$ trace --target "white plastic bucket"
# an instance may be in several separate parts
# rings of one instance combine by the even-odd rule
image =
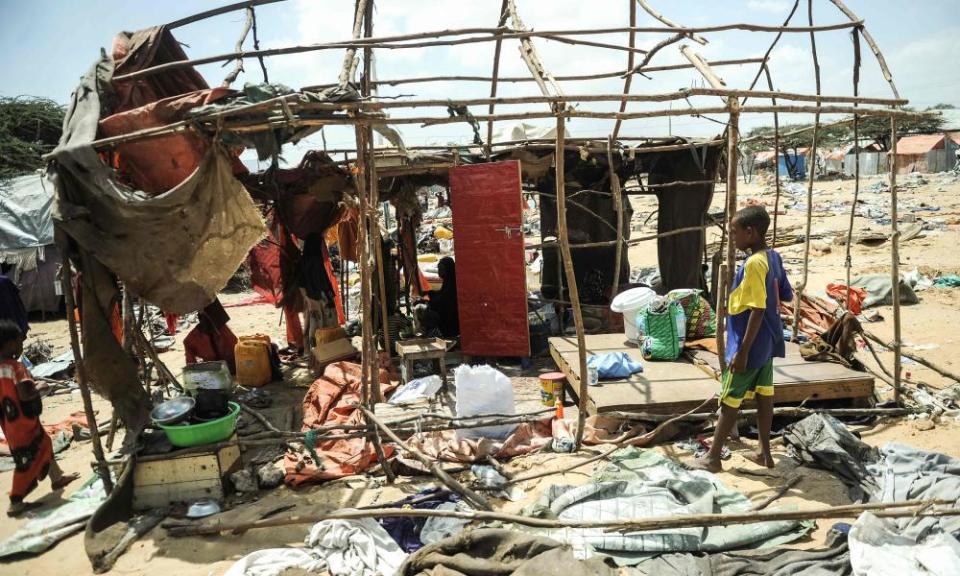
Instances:
[[[616,296],[611,303],[610,308],[613,312],[617,312],[623,315],[625,334],[628,340],[638,343],[639,335],[637,328],[636,316],[650,305],[657,296],[655,291],[646,287],[639,287],[624,291]]]

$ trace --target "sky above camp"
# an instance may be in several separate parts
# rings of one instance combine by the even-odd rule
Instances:
[[[81,74],[95,61],[101,48],[109,50],[114,33],[172,21],[232,1],[138,0],[0,0],[0,94],[45,96],[66,104]],[[960,1],[845,0],[863,20],[884,53],[900,93],[919,110],[938,103],[960,104]],[[354,0],[291,0],[256,8],[261,49],[344,40],[350,37]],[[496,27],[501,0],[381,0],[376,3],[374,36],[468,27]],[[375,76],[379,79],[441,75],[491,75],[494,48],[492,42],[458,46],[376,51]],[[620,27],[628,24],[629,0],[515,0],[526,26],[539,30]],[[688,0],[683,2],[649,1],[654,8],[680,25],[697,26],[742,22],[780,26],[793,6],[793,0]],[[539,38],[533,40],[546,68],[555,75],[590,74],[625,69],[627,52],[564,44]],[[775,36],[769,33],[735,31],[702,34],[709,42],[703,46],[686,40],[657,52],[650,65],[686,63],[678,47],[687,43],[709,61],[762,56]],[[808,33],[786,33],[772,53],[770,66],[776,90],[815,93],[814,70]],[[343,59],[343,49],[266,58],[270,79],[294,88],[336,81]],[[244,12],[234,12],[174,29],[190,58],[231,52],[243,26]],[[817,33],[816,42],[824,94],[851,95],[853,53],[850,29]],[[725,115],[708,118],[685,116],[631,120],[623,124],[622,136],[710,136],[722,132]],[[489,97],[489,83],[472,82],[453,85],[446,83],[412,84],[381,88],[382,96],[408,95],[424,98]],[[688,69],[634,77],[633,94],[666,92],[705,84],[698,72]],[[401,126],[407,144],[467,143],[473,134],[465,123],[431,127]],[[860,95],[889,97],[891,93],[872,54],[864,42]],[[561,85],[566,94],[614,94],[623,91],[623,80],[615,78],[588,82],[566,82]],[[502,76],[529,76],[515,40],[506,40],[499,69]],[[758,70],[756,64],[716,68],[729,87],[748,88]],[[613,121],[573,119],[567,127],[571,135],[607,137]],[[628,111],[723,104],[718,97],[700,97],[672,103],[629,103]],[[814,0],[813,18],[818,25],[847,21],[829,0]],[[500,84],[499,96],[539,95],[534,82]],[[353,147],[352,131],[343,127],[327,129],[329,147]],[[218,85],[230,69],[215,63],[198,68],[211,85]],[[256,60],[247,60],[246,71],[234,85],[263,81]],[[742,128],[772,124],[771,114],[743,117]],[[639,34],[637,47],[649,49],[668,34]],[[807,26],[807,2],[802,0],[791,25]],[[581,103],[583,110],[615,110],[618,103]],[[662,26],[639,8],[637,26]],[[593,39],[625,45],[627,34],[611,34]],[[811,121],[808,117],[785,117],[780,123]],[[422,115],[422,111],[393,113],[397,116]],[[497,111],[518,111],[517,107],[500,106]],[[496,127],[506,131],[513,123],[503,122]],[[530,122],[549,127],[550,119]],[[486,113],[486,106],[473,108],[476,114]],[[244,49],[253,49],[249,37]],[[763,77],[757,87],[766,89]]]

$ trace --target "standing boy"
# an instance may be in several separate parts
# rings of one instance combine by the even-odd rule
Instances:
[[[41,398],[28,371],[18,360],[22,353],[23,333],[15,322],[0,319],[0,425],[14,460],[15,467],[10,494],[10,505],[7,516],[17,516],[27,508],[24,499],[49,473],[53,490],[59,490],[78,478],[77,474],[65,475],[54,459],[51,439],[42,426],[39,419],[42,408]]]
[[[735,426],[742,400],[755,398],[757,406],[757,424],[759,432],[759,451],[746,457],[758,465],[773,469],[774,463],[770,450],[770,435],[773,413],[773,357],[785,357],[782,322],[779,312],[779,302],[793,300],[793,291],[785,273],[780,255],[766,245],[765,238],[770,222],[769,215],[762,206],[748,206],[737,212],[731,222],[730,229],[731,239],[738,250],[749,251],[750,256],[738,271],[729,297],[726,333],[726,356],[727,370],[724,374],[720,399],[721,411],[711,448],[705,457],[687,462],[691,467],[716,472],[721,470],[721,453],[725,441]]]

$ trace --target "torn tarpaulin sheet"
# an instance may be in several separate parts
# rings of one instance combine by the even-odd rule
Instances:
[[[576,559],[570,547],[549,538],[503,529],[477,529],[454,536],[425,547],[407,558],[397,573],[398,576],[581,576],[614,576],[621,573],[615,568],[606,564],[602,558],[593,558],[585,561]]]
[[[879,305],[891,305],[892,301],[893,282],[888,274],[875,274],[854,278],[849,285],[855,288],[861,288],[867,293],[862,306],[866,308]],[[900,282],[900,302],[904,304],[916,304],[920,301],[909,284],[901,277]]]
[[[496,440],[486,437],[466,439],[459,439],[455,430],[423,432],[411,436],[407,441],[410,446],[431,458],[447,462],[473,462],[482,460],[489,456],[501,459],[509,458],[539,450],[550,444],[552,440],[552,417],[535,422],[520,423],[505,440]],[[424,470],[423,465],[413,459],[401,454],[397,458],[411,469]]]
[[[105,490],[101,481],[95,476],[89,480],[63,504],[53,509],[40,512],[0,544],[0,558],[23,553],[38,554],[46,550],[59,541],[83,529],[87,521],[106,498]]]
[[[793,550],[780,548],[727,552],[702,556],[690,554],[664,554],[638,564],[637,569],[644,574],[659,576],[850,576],[852,572],[846,534],[832,529],[828,535],[825,548],[809,550]],[[898,576],[904,576],[906,572],[901,572]]]
[[[850,489],[850,496],[853,501],[860,501],[877,493],[878,485],[867,470],[867,466],[878,462],[880,458],[877,449],[865,444],[836,419],[830,415],[815,414],[789,425],[783,430],[783,439],[794,458],[802,464],[825,469],[837,475]]]
[[[849,538],[850,562],[853,572],[857,576],[954,576],[960,573],[960,543],[952,534],[939,532],[919,543],[914,539],[903,535],[891,524],[869,512],[864,512],[851,529]]]
[[[183,314],[200,309],[213,300],[239,266],[249,250],[266,232],[262,218],[243,186],[233,177],[230,158],[217,146],[212,146],[197,169],[185,180],[169,191],[154,198],[118,183],[111,167],[104,164],[90,144],[96,137],[101,110],[101,94],[108,94],[113,62],[105,54],[83,78],[66,113],[63,136],[53,154],[52,169],[58,197],[54,218],[56,223],[77,245],[80,251],[92,254],[135,293],[170,313]]]
[[[691,471],[656,451],[628,447],[613,453],[607,466],[594,474],[592,483],[581,486],[551,485],[534,504],[524,510],[525,515],[571,521],[629,519],[721,513],[742,513],[752,510],[753,504],[741,493],[726,488],[715,475],[702,471]],[[794,540],[804,535],[813,524],[791,521],[774,521],[737,525],[667,529],[628,533],[612,533],[604,529],[526,529],[571,545],[584,558],[595,552],[612,556],[621,564],[633,564],[651,555],[667,552],[713,552],[777,544]]]
[[[801,457],[806,461],[816,460],[817,464],[839,475],[846,483],[855,483],[870,500],[889,503],[917,500],[947,500],[956,503],[960,488],[960,460],[943,454],[929,452],[896,443],[889,443],[878,451],[862,443],[832,417],[812,414],[783,434],[788,445],[802,447]],[[956,516],[918,516],[883,519],[865,513],[858,520],[850,537],[851,559],[856,574],[942,574],[956,574],[949,567],[960,564],[960,548],[953,546],[942,547],[943,535],[953,541],[953,534],[960,532],[960,519]],[[873,552],[864,552],[861,545],[876,548],[875,552],[916,559],[914,564],[891,563],[889,567],[910,566],[914,568],[898,571],[873,572]],[[938,555],[937,566],[949,566],[945,571],[924,567],[920,557]]]
[[[341,424],[360,425],[364,424],[363,413],[356,407],[360,403],[361,365],[349,362],[337,362],[327,366],[322,376],[311,385],[303,400],[303,432],[309,432],[312,428],[327,424]],[[308,455],[287,453],[284,464],[286,472],[285,482],[292,486],[344,477],[362,472],[375,463],[377,459],[373,445],[364,438],[318,441],[315,449],[322,462],[317,463]],[[380,369],[379,379],[383,393],[388,394],[392,389],[390,377],[386,370]],[[388,458],[393,454],[393,447],[387,444],[382,447]]]

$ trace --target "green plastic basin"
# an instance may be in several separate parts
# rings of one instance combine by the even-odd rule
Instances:
[[[228,439],[234,432],[240,412],[240,405],[231,401],[229,405],[229,413],[218,419],[196,424],[160,425],[173,445],[179,447],[190,447],[219,442]]]

